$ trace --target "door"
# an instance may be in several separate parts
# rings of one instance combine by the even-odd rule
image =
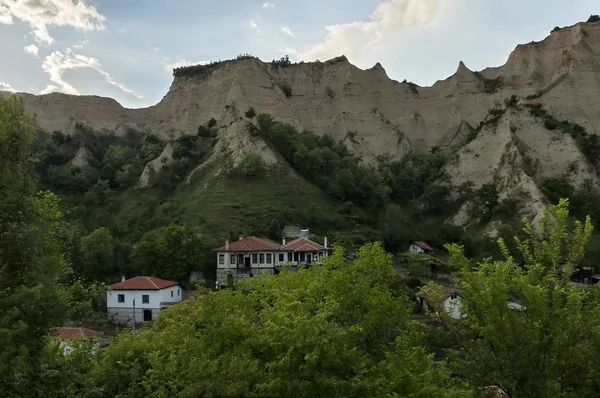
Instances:
[[[244,258],[244,266],[245,268],[249,268],[251,267],[250,260],[250,256],[248,256]]]
[[[152,311],[147,309],[143,311],[144,318],[144,322],[148,322],[152,321]]]

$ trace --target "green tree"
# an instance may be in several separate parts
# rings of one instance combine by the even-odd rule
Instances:
[[[245,117],[251,120],[258,115],[253,107],[250,107],[245,113]]]
[[[81,239],[82,263],[82,269],[77,271],[85,278],[91,281],[104,279],[108,276],[112,276],[115,272],[114,251],[115,244],[112,236],[107,228],[101,227]]]
[[[147,233],[138,244],[134,252],[132,261],[137,269],[145,274],[161,278],[182,281],[188,279],[192,271],[200,270],[207,274],[213,273],[214,263],[213,242],[201,236],[197,230],[189,224],[183,225],[172,224],[166,227]]]
[[[30,153],[30,144],[36,132],[35,118],[25,112],[22,99],[13,95],[8,100],[0,96],[0,340],[0,396],[6,397],[44,394],[40,391],[38,374],[43,367],[42,354],[45,345],[44,338],[50,328],[61,325],[68,315],[68,293],[59,283],[62,276],[68,272],[61,250],[67,239],[69,230],[62,220],[57,197],[48,192],[39,195],[35,193],[34,163]]]
[[[377,396],[428,397],[452,396],[454,391],[443,365],[437,366],[421,346],[422,324],[409,320],[410,306],[407,296],[392,289],[393,271],[390,257],[379,244],[369,244],[360,249],[356,260],[349,262],[342,249],[338,248],[325,264],[293,272],[287,269],[278,275],[250,279],[237,285],[239,289],[228,289],[217,292],[200,291],[198,299],[188,301],[161,313],[147,333],[138,337],[122,336],[103,354],[97,378],[99,386],[106,382],[109,395],[122,387],[142,389],[130,392],[132,397],[145,395],[190,397],[205,396],[229,396],[354,397]]]
[[[498,242],[505,257],[503,261],[484,260],[478,264],[479,271],[471,272],[470,261],[464,255],[461,247],[454,245],[446,246],[452,256],[450,262],[456,267],[462,292],[461,311],[466,318],[457,321],[449,318],[445,311],[439,311],[438,316],[451,331],[462,351],[455,361],[458,372],[475,386],[500,385],[516,397],[596,397],[600,384],[597,380],[597,370],[600,365],[600,294],[597,288],[579,289],[570,282],[571,275],[581,263],[585,248],[593,231],[589,216],[584,223],[578,221],[569,229],[568,200],[563,200],[548,210],[537,229],[528,220],[524,221],[523,238],[515,238],[519,250],[524,260],[523,266],[514,266],[513,257],[502,239]],[[441,304],[440,286],[433,285],[430,291],[430,301],[439,308]],[[508,305],[510,300],[516,304]]]

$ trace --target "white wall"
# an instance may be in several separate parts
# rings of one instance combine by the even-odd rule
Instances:
[[[160,309],[160,302],[169,302],[174,303],[182,301],[183,293],[181,286],[177,285],[161,290],[109,290],[107,293],[107,308],[133,308],[133,298],[137,297],[135,301],[135,307],[141,309]],[[118,302],[118,294],[125,294],[125,302],[121,303]],[[149,295],[149,303],[142,303],[142,295]],[[173,292],[173,297],[171,297],[171,292]]]
[[[444,301],[444,306],[445,310],[452,318],[457,319],[461,318],[462,317],[461,306],[461,301],[460,297],[453,299],[450,297]]]
[[[409,251],[412,253],[419,254],[421,254],[425,252],[422,248],[417,245],[413,244],[412,243],[409,247]]]

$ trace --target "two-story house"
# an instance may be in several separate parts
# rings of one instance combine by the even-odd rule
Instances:
[[[152,277],[144,276],[140,276],[125,280],[123,277],[122,281],[111,286],[107,293],[107,308],[109,316],[117,323],[131,323],[135,317],[135,323],[152,321],[157,316],[161,309],[182,301],[183,297],[183,291],[181,285],[177,282],[164,280]]]
[[[320,257],[328,256],[327,239],[322,246],[304,237],[298,238],[286,243],[285,238],[281,244],[256,237],[249,237],[242,237],[238,240],[233,242],[226,241],[224,246],[214,249],[217,253],[217,279],[219,286],[227,286],[228,280],[235,282],[264,273],[277,274],[283,264],[289,264],[294,267],[318,262]]]

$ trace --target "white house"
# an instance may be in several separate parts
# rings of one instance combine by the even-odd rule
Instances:
[[[413,242],[409,247],[409,252],[416,254],[431,254],[435,252],[435,251],[427,242],[421,241],[416,241],[418,242]]]
[[[77,339],[84,340],[92,340],[94,349],[99,348],[99,341],[101,333],[90,329],[78,327],[60,327],[54,329],[55,334],[58,339],[60,339],[60,346],[63,350],[63,354],[66,355],[72,353],[76,345],[73,341]]]
[[[257,276],[264,273],[273,274],[279,273],[282,265],[287,264],[296,267],[300,265],[308,265],[319,262],[320,258],[328,256],[330,250],[327,246],[327,237],[323,246],[304,237],[300,237],[287,243],[284,238],[281,245],[258,237],[251,236],[243,238],[231,243],[227,240],[224,246],[214,249],[217,253],[217,280],[220,286],[227,286],[228,278],[236,282],[251,277]]]
[[[120,323],[130,323],[134,318],[135,312],[135,323],[152,321],[158,314],[160,310],[174,304],[181,302],[183,297],[183,290],[179,283],[146,276],[139,276],[126,280],[124,279],[120,282],[111,286],[107,294],[107,306],[108,312],[115,322]]]
[[[459,319],[467,316],[462,314],[461,307],[461,293],[456,290],[449,288],[443,290],[443,303],[445,312],[455,319]],[[416,299],[426,313],[432,310],[429,305],[423,291],[416,294]],[[511,300],[507,300],[507,307],[513,310],[520,310],[524,308],[523,306]]]

